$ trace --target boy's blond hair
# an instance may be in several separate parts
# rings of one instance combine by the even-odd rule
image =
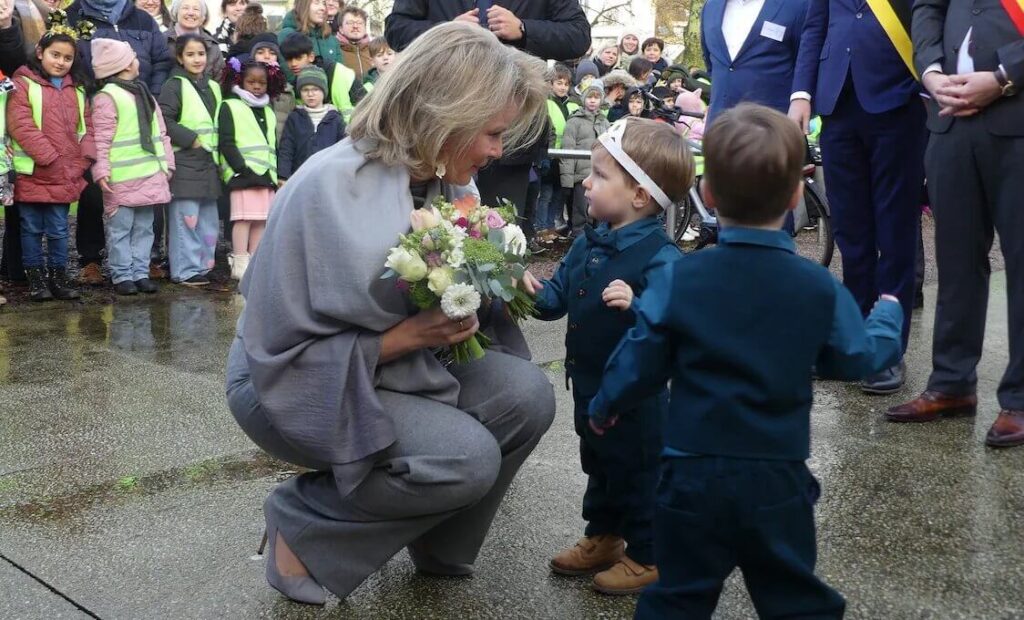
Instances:
[[[636,117],[625,117],[626,127],[622,139],[621,148],[651,179],[667,196],[674,203],[681,201],[693,185],[695,176],[694,159],[686,140],[681,136],[668,124]],[[640,184],[621,166],[616,164],[625,177],[632,188]],[[603,149],[602,143],[596,142],[593,149]]]
[[[755,226],[769,224],[786,213],[801,179],[806,157],[806,141],[796,124],[780,112],[757,104],[744,103],[719,115],[704,136],[705,178],[720,214],[738,224]]]
[[[419,37],[400,55],[398,60],[355,109],[348,132],[354,141],[366,140],[365,156],[369,159],[378,159],[389,165],[404,165],[414,177],[431,178],[442,161],[441,149],[448,145],[456,155],[468,149],[475,137],[493,118],[493,114],[479,114],[473,112],[493,108],[495,101],[518,107],[518,115],[503,136],[505,150],[514,152],[535,143],[543,132],[547,121],[546,104],[550,88],[544,78],[546,67],[544,61],[501,43],[492,33],[473,24],[450,22],[433,27]],[[438,68],[444,68],[444,79],[437,79]]]

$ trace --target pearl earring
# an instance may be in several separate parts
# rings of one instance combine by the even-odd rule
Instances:
[[[438,179],[443,178],[446,173],[446,165],[442,162],[436,166],[435,170],[435,174]]]

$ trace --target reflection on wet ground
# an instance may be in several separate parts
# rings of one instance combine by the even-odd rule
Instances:
[[[183,291],[103,305],[56,304],[0,312],[0,557],[0,618],[88,617],[82,609],[102,618],[629,618],[633,600],[595,596],[583,580],[554,578],[547,573],[547,558],[580,535],[579,505],[584,479],[577,466],[569,394],[558,388],[559,417],[511,489],[471,579],[438,579],[417,575],[403,552],[345,601],[332,600],[324,610],[289,604],[264,585],[260,558],[253,558],[262,531],[261,502],[271,487],[295,468],[264,456],[239,432],[224,404],[223,366],[241,301],[226,293]],[[812,466],[825,490],[818,511],[820,572],[849,598],[848,618],[1023,618],[1024,610],[1024,537],[1019,526],[1024,510],[1024,450],[994,451],[981,445],[984,433],[997,411],[993,393],[1006,361],[1006,316],[1001,275],[994,279],[987,348],[981,365],[979,419],[904,426],[883,422],[882,410],[923,388],[929,366],[931,313],[915,316],[907,386],[901,394],[883,399],[865,397],[853,386],[824,382],[816,388]],[[563,326],[536,323],[526,329],[535,357],[560,389]],[[726,586],[717,618],[749,618],[754,612],[737,573]]]

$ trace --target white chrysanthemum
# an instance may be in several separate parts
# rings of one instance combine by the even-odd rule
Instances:
[[[527,241],[524,233],[518,225],[513,224],[509,224],[501,229],[503,236],[503,251],[517,256],[521,256],[525,255],[527,248]]]
[[[463,283],[456,283],[447,288],[441,298],[441,308],[447,317],[453,320],[461,320],[475,313],[481,305],[481,296],[472,285]]]

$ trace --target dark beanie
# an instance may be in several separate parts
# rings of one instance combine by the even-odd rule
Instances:
[[[254,56],[258,49],[269,48],[273,50],[280,61],[281,59],[281,52],[277,41],[277,37],[272,33],[267,32],[258,34],[251,39],[250,54]]]
[[[302,88],[307,85],[312,85],[321,89],[324,93],[326,97],[328,91],[327,76],[325,72],[320,68],[314,65],[310,65],[300,71],[296,79],[296,91],[301,94]]]

